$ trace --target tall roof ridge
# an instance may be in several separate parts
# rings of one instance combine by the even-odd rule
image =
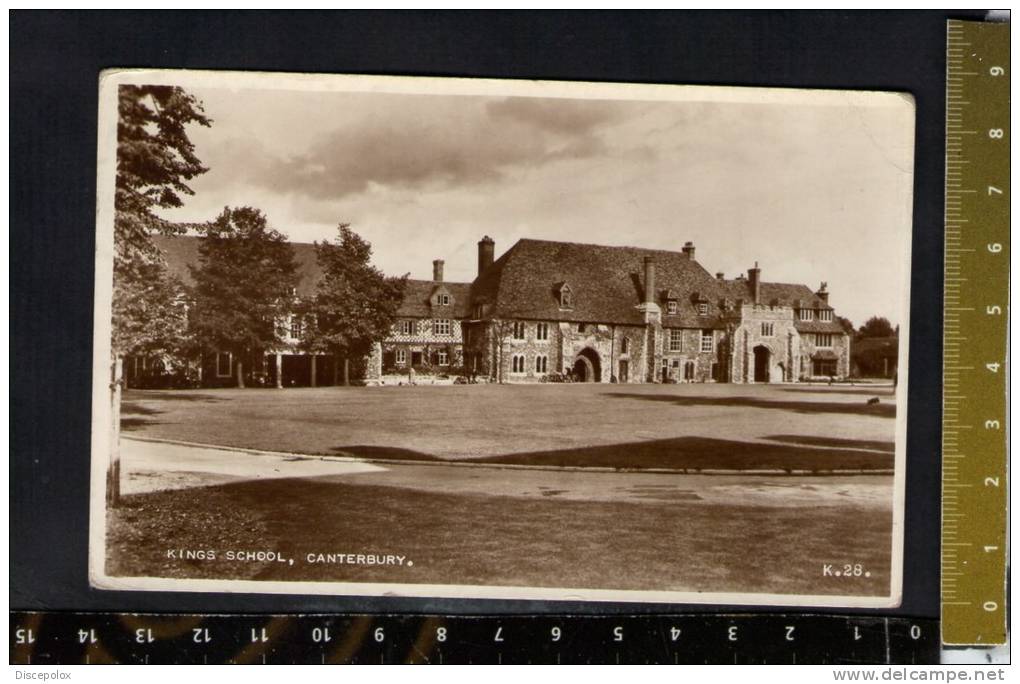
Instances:
[[[636,245],[616,245],[596,243],[579,242],[566,240],[555,240],[525,237],[517,240],[504,254],[512,250],[515,245],[525,242],[577,246],[578,247],[594,247],[602,249],[613,249],[630,250],[655,253],[663,253],[673,255],[687,256],[680,250],[670,250],[658,248],[645,247]]]

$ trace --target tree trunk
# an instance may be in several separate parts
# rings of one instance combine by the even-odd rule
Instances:
[[[237,387],[243,389],[245,388],[245,385],[243,373],[243,362],[238,358],[236,365],[236,369]]]
[[[121,390],[123,378],[123,357],[117,357],[113,363],[111,370],[111,414],[110,447],[110,459],[107,471],[106,502],[108,506],[117,506],[120,502],[120,422]]]
[[[340,371],[340,354],[334,350],[333,358],[334,360],[333,365],[332,384],[334,387],[339,385]]]
[[[344,355],[343,360],[343,386],[349,386],[349,357],[346,355]]]

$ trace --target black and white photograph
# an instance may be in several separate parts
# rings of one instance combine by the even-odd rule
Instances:
[[[105,71],[100,82],[90,561],[92,586],[111,589],[796,606],[893,607],[901,599],[908,330],[915,107],[910,95],[890,92],[242,72]]]

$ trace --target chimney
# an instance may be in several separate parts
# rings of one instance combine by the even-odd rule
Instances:
[[[756,260],[754,268],[748,270],[748,279],[754,304],[760,304],[760,269],[758,266],[758,262]]]
[[[722,281],[725,279],[725,274],[721,271],[717,272],[716,272],[715,276],[717,280]]]
[[[444,274],[444,261],[440,259],[433,260],[433,281],[438,282],[442,282]]]
[[[651,304],[655,302],[655,264],[653,256],[645,256],[643,261],[644,263],[644,284],[645,304]]]
[[[494,262],[494,241],[490,237],[486,235],[478,242],[478,275],[480,275]]]
[[[682,250],[689,260],[695,260],[695,247],[693,242],[687,241],[684,245]]]
[[[815,294],[818,298],[822,300],[825,304],[828,304],[829,293],[827,290],[827,282],[822,281],[820,285],[819,289]]]

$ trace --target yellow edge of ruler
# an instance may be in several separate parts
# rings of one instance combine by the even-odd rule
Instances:
[[[1009,300],[1010,103],[1009,24],[949,21],[947,33],[946,150],[943,361],[941,622],[944,645],[992,645],[1005,643],[1008,614],[1006,584],[1008,474],[1007,455],[1007,347]]]

